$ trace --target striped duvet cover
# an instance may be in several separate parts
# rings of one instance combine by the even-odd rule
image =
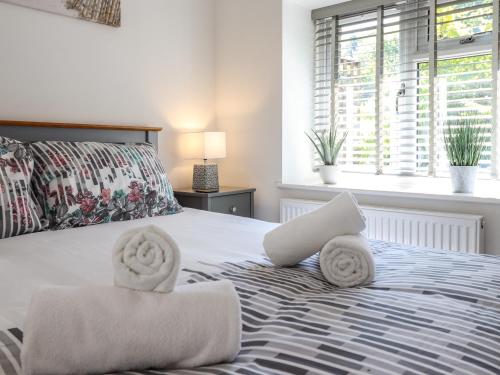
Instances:
[[[260,262],[224,263],[217,266],[218,271],[209,273],[189,268],[191,283],[220,279],[231,279],[235,285],[241,300],[243,315],[243,332],[242,349],[235,362],[190,370],[126,372],[129,374],[405,374],[500,374],[500,257],[470,255],[458,253],[410,248],[382,242],[372,242],[377,264],[377,274],[375,282],[369,286],[349,289],[339,289],[327,283],[319,271],[318,256],[313,257],[294,268],[276,268],[264,260]],[[18,328],[0,331],[0,371],[8,375],[21,374],[19,357],[23,334]]]

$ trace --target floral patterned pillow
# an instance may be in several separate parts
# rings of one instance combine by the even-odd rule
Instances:
[[[43,141],[31,143],[35,164],[33,179],[33,186],[43,211],[43,217],[48,220],[50,229],[60,229],[98,224],[113,221],[120,221],[144,218],[150,216],[158,216],[178,213],[182,210],[175,198],[164,168],[153,147],[148,144],[113,144],[90,142]]]
[[[0,136],[0,238],[4,238],[39,231],[42,227],[37,211],[37,207],[35,202],[32,198],[32,194],[30,182],[33,170],[33,159],[30,150],[21,143],[12,139]]]

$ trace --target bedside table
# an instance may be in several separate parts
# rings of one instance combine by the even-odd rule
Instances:
[[[209,211],[214,212],[252,218],[254,217],[254,193],[256,189],[250,188],[226,187],[221,187],[218,192],[204,193],[195,191],[189,188],[174,189],[174,194],[181,206]]]

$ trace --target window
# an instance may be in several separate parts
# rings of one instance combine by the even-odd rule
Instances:
[[[497,177],[498,161],[495,153],[497,142],[497,112],[495,104],[498,96],[498,40],[499,0],[422,0],[378,1],[384,5],[371,8],[366,3],[354,0],[339,6],[312,11],[315,23],[314,78],[314,129],[325,131],[333,121],[340,129],[348,130],[349,135],[339,157],[344,170],[365,173],[445,176],[449,171],[443,140],[443,130],[448,121],[465,116],[472,116],[481,119],[481,125],[487,130],[488,146],[481,158],[480,168],[482,177]]]

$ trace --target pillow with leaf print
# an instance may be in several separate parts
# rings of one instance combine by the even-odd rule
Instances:
[[[0,238],[5,238],[38,231],[42,229],[42,224],[39,217],[36,204],[32,198],[31,183],[30,185],[33,169],[33,159],[30,150],[20,142],[6,137],[0,136]]]
[[[165,170],[152,144],[119,144],[92,142],[43,141],[31,143],[35,163],[32,184],[43,213],[42,217],[49,222],[49,228],[53,230],[92,225],[114,221],[123,221],[178,213],[182,210],[175,198]]]

